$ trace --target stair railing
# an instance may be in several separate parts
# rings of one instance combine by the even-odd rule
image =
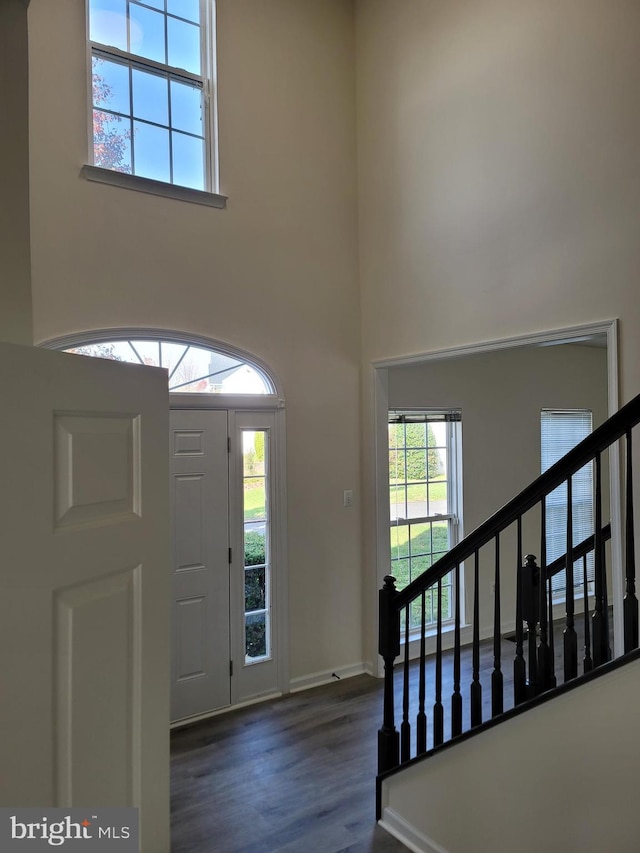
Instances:
[[[515,586],[515,654],[513,664],[513,706],[556,687],[553,577],[565,571],[565,624],[562,643],[564,682],[578,677],[578,636],[576,632],[576,564],[582,560],[581,602],[584,630],[583,673],[610,660],[606,543],[611,539],[611,525],[602,523],[603,484],[602,455],[623,438],[626,458],[624,532],[625,552],[624,653],[638,647],[638,604],[635,591],[632,430],[640,421],[640,398],[639,394],[479,527],[399,592],[392,576],[386,576],[379,597],[379,651],[384,663],[384,699],[383,722],[378,734],[378,774],[382,774],[426,752],[429,742],[435,748],[445,743],[445,718],[448,718],[450,739],[483,723],[483,714],[493,719],[505,712],[503,652],[504,642],[501,603],[505,580]],[[595,477],[594,533],[578,544],[573,543],[572,476],[593,461]],[[483,710],[482,655],[486,657],[487,643],[480,640],[480,562],[488,560],[493,579],[493,627],[488,640],[493,659],[490,677],[490,703]],[[546,501],[551,492],[565,483],[567,492],[566,553],[557,559],[546,563]],[[471,634],[471,679],[466,709],[462,689],[462,634]],[[444,631],[442,582],[449,573],[453,573],[453,618]],[[471,625],[463,624],[461,585],[463,573],[472,577]],[[426,593],[436,598],[436,627],[428,630],[425,624]],[[539,546],[540,561],[523,550],[523,538],[534,538]],[[421,625],[417,634],[410,632],[410,607],[421,609]],[[504,554],[507,538],[515,538],[515,559]],[[402,649],[402,632],[404,641],[403,665],[396,680],[394,664]],[[432,726],[428,729],[428,686],[433,691]],[[450,706],[443,701],[443,686],[450,681],[451,691]],[[396,705],[403,707],[400,731],[396,728]],[[417,660],[412,660],[410,648],[415,641],[420,645]],[[502,566],[508,561],[516,570],[505,577]],[[426,642],[436,646],[427,665]],[[587,576],[588,559],[593,560],[593,583]],[[593,592],[593,612],[589,615]]]

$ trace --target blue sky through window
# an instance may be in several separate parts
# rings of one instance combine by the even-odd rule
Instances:
[[[94,165],[204,190],[206,183],[205,133],[203,83],[200,78],[202,63],[201,53],[200,0],[90,0],[90,36],[95,45],[93,59]],[[144,59],[165,66],[165,70],[145,64]],[[180,74],[183,70],[196,77],[192,82]],[[110,47],[129,54],[130,58],[111,52]]]

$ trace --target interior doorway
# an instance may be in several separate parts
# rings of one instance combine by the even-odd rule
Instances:
[[[513,402],[513,385],[505,381],[505,370],[496,363],[501,357],[508,366],[517,353],[549,353],[549,349],[594,348],[602,355],[606,366],[603,391],[606,401],[606,414],[611,415],[618,409],[617,321],[605,321],[587,325],[539,332],[508,339],[487,342],[440,351],[428,352],[377,362],[373,365],[375,410],[376,506],[376,572],[374,589],[380,589],[384,575],[388,574],[391,557],[389,538],[390,501],[389,496],[389,451],[388,422],[390,408],[443,403],[459,405],[459,400],[442,399],[438,391],[436,400],[403,399],[407,386],[403,384],[411,371],[442,370],[442,376],[450,374],[457,364],[462,371],[476,359],[496,359],[492,380],[497,393],[501,392]],[[612,457],[609,469],[609,485],[612,528],[613,583],[615,607],[621,607],[623,595],[620,524],[620,470],[616,459]],[[486,444],[478,452],[487,453],[486,431],[485,427],[475,432],[467,430],[464,441],[468,449],[474,436]],[[621,647],[622,636],[615,636],[616,647]],[[420,376],[421,388],[426,389],[425,376]],[[521,430],[514,429],[513,435],[516,440]],[[470,530],[479,522],[471,519]],[[428,385],[430,394],[436,383]],[[379,660],[378,675],[383,674]],[[526,385],[520,385],[521,390],[526,393]],[[488,481],[479,480],[481,488]],[[454,387],[449,384],[447,394]],[[479,393],[486,386],[478,386]],[[530,480],[537,475],[533,470]]]

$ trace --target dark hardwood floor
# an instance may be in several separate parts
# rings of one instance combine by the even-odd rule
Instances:
[[[270,853],[275,850],[291,853],[390,853],[407,849],[375,824],[376,733],[380,724],[382,681],[363,675],[229,713],[172,733],[172,853]]]
[[[172,853],[390,853],[407,849],[375,824],[375,778],[377,770],[377,731],[381,723],[383,681],[364,675],[231,712],[172,733]],[[480,645],[483,720],[491,717],[491,672],[493,668],[493,643],[487,640]],[[513,676],[514,643],[504,639],[501,644],[505,710],[513,705]],[[469,727],[469,688],[472,678],[471,646],[463,648],[461,670],[464,730]],[[449,738],[452,683],[452,652],[443,655],[443,701],[445,717],[445,737]],[[427,661],[427,747],[433,746],[434,658]],[[398,665],[395,673],[396,727],[400,727],[402,708],[402,667]],[[418,662],[411,662],[411,722],[415,721],[417,710]],[[562,621],[554,629],[558,682],[562,683]],[[579,650],[582,646],[582,629],[578,620]],[[415,728],[412,724],[412,755],[415,751]]]

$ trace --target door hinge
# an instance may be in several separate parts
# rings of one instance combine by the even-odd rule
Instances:
[[[233,675],[233,662],[231,659],[229,662],[229,674],[231,678]]]
[[[229,547],[228,552],[228,559],[230,565],[232,562],[232,549],[233,548]]]
[[[230,455],[231,451],[231,440],[230,436],[228,436],[227,441],[227,446],[228,452]]]

